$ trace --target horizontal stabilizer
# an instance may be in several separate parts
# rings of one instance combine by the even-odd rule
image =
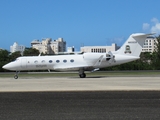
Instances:
[[[132,34],[132,37],[143,37],[153,35],[157,33],[147,33],[149,34],[141,33],[135,33],[137,34]]]

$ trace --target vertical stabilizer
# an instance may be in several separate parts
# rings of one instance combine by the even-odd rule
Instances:
[[[154,33],[149,34],[141,33],[134,33],[136,34],[131,34],[128,39],[117,52],[118,54],[122,54],[131,56],[135,56],[139,57],[142,50],[142,47],[147,37],[154,34]]]

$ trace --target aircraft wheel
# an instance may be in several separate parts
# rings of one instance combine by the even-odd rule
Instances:
[[[17,79],[18,79],[18,75],[15,75],[14,78]]]
[[[84,73],[80,74],[79,73],[80,78],[85,78],[86,76],[86,74]]]

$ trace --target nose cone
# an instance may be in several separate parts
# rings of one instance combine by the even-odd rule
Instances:
[[[12,70],[10,71],[14,70],[13,71],[17,69],[15,66],[16,65],[12,62],[10,63],[9,63],[3,66],[2,68],[8,70]]]
[[[12,61],[14,62],[11,62],[3,66],[2,68],[5,69],[13,71],[21,70],[21,62],[17,61]]]
[[[5,65],[1,68],[5,69],[10,70],[10,65],[8,64]]]

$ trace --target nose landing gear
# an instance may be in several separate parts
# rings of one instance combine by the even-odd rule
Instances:
[[[16,74],[14,76],[15,79],[18,79],[18,75],[20,72],[21,71],[16,71]]]
[[[14,78],[17,79],[18,79],[18,75],[15,75]]]

